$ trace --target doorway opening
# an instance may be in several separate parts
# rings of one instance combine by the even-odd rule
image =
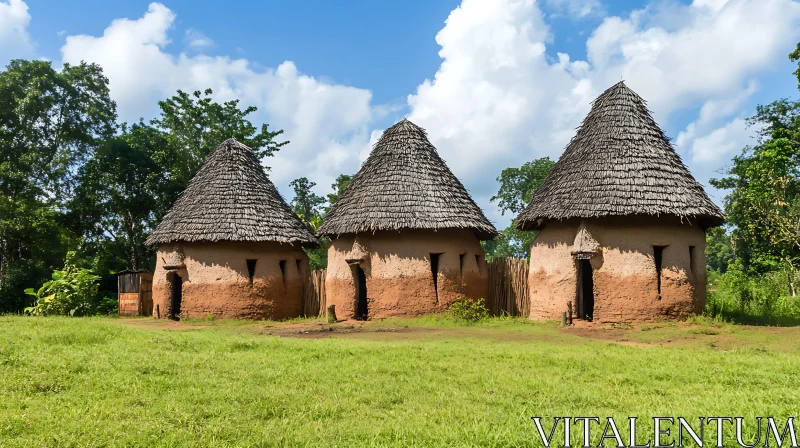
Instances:
[[[578,259],[577,286],[577,318],[585,320],[592,321],[594,312],[593,275],[593,269],[589,259]]]
[[[173,320],[179,320],[180,318],[182,295],[182,278],[176,273],[172,273],[170,280],[170,305],[169,318]]]
[[[366,277],[364,270],[359,265],[353,265],[353,272],[355,279],[356,293],[355,320],[367,320],[369,316],[368,307]]]

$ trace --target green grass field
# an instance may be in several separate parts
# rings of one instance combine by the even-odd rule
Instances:
[[[800,328],[748,327],[712,323],[644,325],[633,328],[560,329],[557,325],[498,318],[468,326],[442,317],[374,322],[360,328],[309,321],[278,323],[230,321],[165,323],[144,319],[78,318],[41,318],[0,316],[0,446],[346,446],[540,446],[531,416],[610,416],[626,424],[627,417],[739,415],[746,417],[799,415],[800,393]],[[707,429],[706,440],[712,440],[714,430]]]

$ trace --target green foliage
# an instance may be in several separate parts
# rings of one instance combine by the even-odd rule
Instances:
[[[724,226],[706,230],[706,244],[705,255],[708,269],[724,273],[727,271],[729,264],[733,263],[734,257],[733,250],[731,244],[731,237]]]
[[[93,157],[79,169],[79,183],[75,197],[68,205],[70,212],[69,216],[76,232],[84,236],[84,243],[111,246],[110,241],[120,249],[118,253],[125,262],[125,267],[141,269],[150,264],[153,253],[144,246],[145,239],[157,223],[157,212],[166,210],[169,205],[165,203],[170,181],[164,168],[168,163],[164,156],[163,149],[167,144],[166,136],[161,132],[140,122],[131,127],[123,126],[121,134],[108,140],[96,150]]]
[[[19,311],[30,302],[21,291],[25,286],[43,281],[52,270],[60,266],[68,248],[77,245],[78,239],[68,226],[64,226],[64,203],[73,196],[77,181],[75,173],[92,151],[115,132],[116,106],[109,96],[108,83],[100,67],[94,64],[64,65],[60,71],[54,70],[50,62],[14,60],[0,74],[0,190],[0,312]]]
[[[55,270],[51,276],[51,280],[46,282],[37,290],[31,288],[25,289],[25,294],[35,297],[34,306],[25,308],[25,312],[32,315],[62,315],[77,316],[93,314],[97,311],[98,305],[102,308],[108,308],[107,301],[98,301],[98,281],[100,277],[93,274],[90,270],[77,268],[71,263],[72,252],[68,256],[63,270]]]
[[[334,192],[327,195],[328,204],[325,210],[326,214],[330,209],[338,200],[353,179],[353,175],[340,174],[335,181],[331,186]]]
[[[538,189],[552,170],[555,163],[548,157],[544,157],[526,163],[519,168],[505,168],[497,179],[500,184],[498,192],[490,200],[497,203],[503,215],[507,211],[516,215],[520,213],[530,202],[534,192]]]
[[[742,323],[785,323],[795,324],[800,323],[800,299],[791,295],[789,284],[792,274],[789,269],[778,270],[759,275],[745,270],[739,261],[729,264],[728,272],[722,274],[717,271],[709,271],[706,308],[706,315],[713,317],[720,317]]]
[[[742,260],[744,268],[761,273],[776,270],[782,264],[797,268],[800,261],[800,228],[797,224],[800,220],[800,141],[798,137],[798,124],[800,120],[800,103],[792,103],[782,100],[766,106],[759,106],[757,114],[750,119],[750,123],[762,126],[762,140],[755,147],[747,148],[739,155],[735,157],[724,178],[710,180],[716,188],[730,190],[724,202],[727,219],[733,230],[731,235],[734,245],[736,257]]]
[[[172,97],[158,103],[161,110],[160,117],[152,122],[155,127],[165,133],[169,151],[165,160],[169,162],[165,167],[169,179],[173,180],[168,203],[172,203],[202,165],[205,159],[216,146],[230,138],[235,138],[252,149],[260,159],[271,156],[289,141],[277,142],[276,138],[283,134],[282,130],[270,131],[268,124],[262,124],[260,128],[253,125],[246,117],[258,109],[252,105],[241,109],[238,100],[228,101],[220,104],[212,100],[212,89],[207,89],[189,94],[180,90]]]
[[[460,320],[471,323],[478,322],[489,317],[489,311],[483,299],[477,300],[472,300],[464,298],[459,298],[450,304],[448,310],[451,315]]]
[[[488,241],[482,241],[481,244],[489,262],[494,258],[505,257],[527,258],[530,253],[530,248],[538,233],[537,231],[524,231],[518,230],[515,226],[516,219],[513,219],[511,224],[493,239]]]
[[[508,168],[503,170],[497,180],[501,184],[497,194],[491,197],[491,202],[497,202],[502,214],[509,212],[517,216],[528,204],[534,193],[541,185],[552,170],[555,163],[547,157],[528,162],[519,168]],[[481,242],[488,260],[498,257],[510,257],[525,258],[529,256],[531,245],[538,232],[522,231],[515,228],[515,220],[493,240]]]
[[[317,184],[310,181],[305,177],[293,180],[289,185],[294,189],[294,197],[291,202],[294,211],[307,225],[311,226],[313,222],[321,217],[320,206],[325,203],[325,199],[316,194],[311,190]]]
[[[353,175],[340,174],[331,186],[334,192],[327,195],[327,206],[321,207],[326,200],[310,191],[316,184],[304,177],[295,180],[289,184],[294,188],[295,196],[292,203],[295,212],[307,223],[315,234],[321,225],[324,217],[346,189],[352,179]],[[313,249],[305,249],[312,270],[326,269],[328,261],[328,253],[331,243],[330,239],[320,236],[320,246]],[[310,221],[304,218],[310,214]]]

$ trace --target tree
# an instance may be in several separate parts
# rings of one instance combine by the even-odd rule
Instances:
[[[498,192],[490,200],[498,203],[503,216],[507,211],[517,215],[529,204],[534,193],[541,185],[552,170],[555,163],[547,157],[528,162],[519,168],[505,168],[497,179],[500,184]],[[506,256],[523,258],[528,256],[531,245],[538,232],[522,231],[515,228],[516,217],[508,227],[492,240],[483,243],[484,250],[489,258]]]
[[[331,208],[338,200],[350,183],[352,181],[353,175],[340,174],[332,185],[333,193],[330,193],[327,195],[328,205],[325,210],[326,214]]]
[[[320,212],[319,208],[325,201],[325,199],[317,195],[311,190],[317,184],[309,181],[305,176],[294,180],[289,184],[294,190],[295,195],[291,202],[294,212],[305,222],[309,225],[316,219],[320,219]]]
[[[88,241],[102,244],[104,239],[111,239],[124,249],[126,265],[134,269],[143,269],[143,254],[147,252],[143,242],[156,224],[156,212],[166,204],[159,205],[169,185],[164,165],[159,158],[163,156],[162,149],[167,145],[165,133],[140,122],[130,128],[123,126],[122,134],[107,141],[96,150],[93,157],[78,171],[80,181],[75,198],[69,204],[72,219],[77,231]]]
[[[99,65],[82,63],[78,65],[65,64],[59,72],[53,69],[50,62],[14,60],[0,74],[0,185],[0,311],[20,310],[29,301],[22,293],[23,289],[43,281],[52,270],[62,265],[68,246],[76,244],[76,238],[63,223],[63,202],[72,196],[76,185],[75,174],[78,168],[101,142],[111,137],[115,133],[116,107],[109,95],[108,82]]]
[[[289,141],[277,142],[276,138],[283,134],[283,130],[269,131],[269,124],[262,124],[260,128],[252,124],[246,117],[258,109],[252,106],[241,109],[238,100],[228,101],[220,104],[211,99],[212,89],[207,89],[189,94],[180,90],[172,97],[158,103],[161,110],[160,118],[152,121],[153,126],[165,133],[168,151],[164,154],[170,185],[165,198],[167,206],[171,205],[202,165],[205,159],[217,145],[230,138],[234,138],[251,148],[261,160],[272,155]]]
[[[731,242],[731,235],[726,231],[725,227],[716,227],[706,231],[706,246],[705,255],[708,268],[721,273],[725,273],[728,269],[728,267],[734,260],[733,250]]]
[[[800,125],[800,103],[780,100],[766,106],[758,106],[756,115],[750,119],[750,123],[763,125],[758,146],[745,148],[733,161],[724,178],[711,180],[711,184],[718,188],[730,191],[724,201],[728,223],[733,226],[732,237],[736,256],[746,270],[761,273],[787,268],[790,272],[789,288],[794,293],[794,284],[800,264],[800,138]]]
[[[503,170],[497,180],[501,184],[497,194],[490,198],[492,202],[496,201],[503,215],[507,212],[518,214],[530,203],[534,192],[538,189],[552,170],[555,164],[548,156],[525,163],[521,168],[507,168]]]
[[[352,175],[340,174],[331,186],[333,193],[326,194],[328,204],[321,213],[318,207],[326,201],[310,190],[316,184],[305,178],[298,179],[289,184],[294,187],[295,197],[292,202],[295,212],[302,217],[312,215],[311,220],[303,218],[315,234],[325,214],[327,214],[347,187],[352,179]],[[312,270],[325,269],[327,265],[328,250],[331,244],[331,240],[325,237],[319,237],[320,243],[319,247],[312,249],[305,249]]]

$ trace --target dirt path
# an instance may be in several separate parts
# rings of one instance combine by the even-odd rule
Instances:
[[[800,352],[800,327],[761,327],[725,324],[693,324],[672,322],[655,324],[617,325],[602,324],[579,321],[572,326],[563,328],[550,324],[518,325],[493,327],[483,326],[434,325],[417,322],[413,319],[385,321],[346,321],[330,324],[317,320],[274,322],[223,320],[213,321],[178,321],[147,319],[119,319],[122,324],[136,328],[160,330],[198,330],[221,327],[259,334],[310,339],[331,338],[356,338],[380,341],[437,338],[483,338],[504,342],[546,341],[551,343],[566,344],[575,343],[574,337],[583,338],[629,346],[646,347],[693,348],[709,348],[723,350],[772,350]]]

